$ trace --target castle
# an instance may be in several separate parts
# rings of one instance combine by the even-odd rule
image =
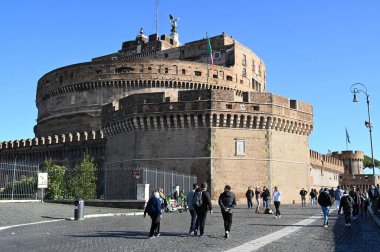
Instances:
[[[225,33],[181,45],[176,34],[170,36],[154,34],[146,36],[142,28],[134,40],[123,42],[120,50],[111,54],[95,58],[91,61],[58,68],[44,75],[38,82],[36,101],[38,112],[37,124],[34,129],[35,138],[0,143],[0,162],[12,162],[16,160],[31,160],[38,164],[49,157],[69,168],[87,152],[93,157],[101,170],[99,174],[99,187],[104,188],[100,195],[106,199],[131,199],[136,197],[136,183],[150,184],[150,191],[158,187],[164,187],[168,192],[177,184],[187,192],[194,181],[208,181],[212,198],[216,200],[226,184],[230,184],[239,199],[243,199],[248,186],[278,186],[283,193],[283,202],[289,203],[299,198],[298,191],[302,188],[337,186],[344,171],[343,162],[336,157],[329,157],[309,150],[308,138],[313,128],[313,109],[311,104],[266,92],[266,65],[253,51]],[[212,48],[213,63],[209,59],[208,42]]]

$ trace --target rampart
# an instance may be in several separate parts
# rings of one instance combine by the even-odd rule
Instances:
[[[342,174],[344,173],[344,166],[343,161],[335,157],[331,156],[324,155],[312,150],[310,150],[310,161],[312,165],[320,167],[324,169],[335,173]]]
[[[267,93],[244,93],[244,102],[235,101],[233,91],[211,90],[195,90],[193,91],[180,91],[178,94],[178,101],[170,101],[163,92],[147,94],[135,94],[119,100],[118,102],[111,103],[104,106],[102,112],[102,127],[106,135],[112,135],[134,130],[149,130],[169,128],[214,127],[220,127],[254,129],[269,129],[303,135],[309,135],[313,129],[312,109],[311,105],[296,101],[293,102],[299,104],[298,108],[292,108],[292,102],[287,98]]]

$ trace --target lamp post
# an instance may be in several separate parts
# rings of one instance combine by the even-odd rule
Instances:
[[[358,102],[356,94],[360,93],[361,92],[366,95],[367,106],[368,114],[368,121],[365,121],[365,125],[369,130],[370,137],[371,155],[372,162],[371,165],[372,166],[374,179],[375,179],[375,165],[373,153],[372,133],[372,127],[370,113],[370,106],[369,95],[367,91],[367,89],[365,85],[361,83],[356,83],[352,85],[351,86],[350,90],[353,95],[354,95],[353,102]],[[364,88],[362,89],[359,88]]]

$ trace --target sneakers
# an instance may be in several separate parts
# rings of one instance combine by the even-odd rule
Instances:
[[[281,218],[281,215],[279,215],[278,218]]]
[[[195,236],[197,236],[197,230],[195,230],[194,233]]]
[[[229,234],[230,236],[229,231],[226,231],[225,234],[224,238],[225,236],[225,238],[229,238]]]
[[[326,228],[329,226],[326,224],[323,226]]]
[[[156,237],[159,237],[160,235],[160,233],[155,234]]]
[[[153,236],[150,236],[149,234],[148,239],[153,239],[157,237]]]
[[[276,219],[279,217],[276,215],[273,217]]]
[[[350,223],[346,223],[345,225],[346,227],[350,227],[352,225]]]
[[[192,231],[190,232],[189,233],[190,236],[194,235],[194,231]]]

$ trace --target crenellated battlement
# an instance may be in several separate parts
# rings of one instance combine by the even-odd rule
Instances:
[[[42,137],[38,137],[30,139],[23,139],[19,140],[9,141],[0,142],[0,151],[11,150],[19,148],[35,147],[40,146],[48,147],[50,145],[70,143],[79,142],[83,143],[88,142],[95,141],[93,140],[103,139],[104,137],[103,131],[93,131],[89,132],[83,131],[85,132],[78,132],[58,135]]]
[[[312,107],[303,103],[298,108],[293,106],[291,100],[267,93],[244,94],[244,102],[234,101],[234,92],[231,90],[193,90],[178,92],[178,101],[170,101],[170,97],[166,97],[164,92],[144,94],[135,94],[106,105],[102,109],[102,127],[106,135],[113,135],[135,130],[158,130],[172,128],[215,127],[241,128],[252,129],[267,129],[303,135],[309,135],[313,129]],[[288,103],[284,102],[287,99]]]
[[[312,150],[309,151],[310,155],[310,161],[312,165],[314,165],[326,168],[331,170],[336,171],[343,174],[344,172],[344,162],[337,158],[332,156],[328,156]]]
[[[332,156],[342,160],[351,160],[349,159],[356,161],[361,161],[361,163],[364,159],[364,152],[362,151],[358,151],[346,150],[348,151],[344,151],[338,152],[339,151],[333,152],[332,151]]]

